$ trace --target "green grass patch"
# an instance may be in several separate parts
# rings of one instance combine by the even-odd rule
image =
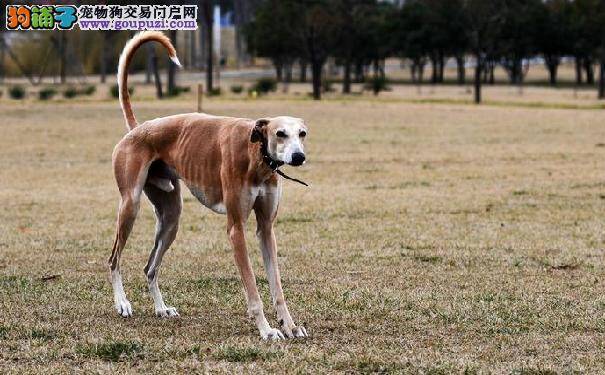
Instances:
[[[216,360],[222,360],[230,362],[251,362],[260,361],[271,360],[278,357],[279,353],[275,351],[265,351],[255,347],[251,347],[239,348],[230,346],[226,346],[219,349],[215,356]]]
[[[519,368],[521,369],[516,369],[511,372],[512,375],[556,375],[557,373],[556,371],[548,370],[537,368]]]
[[[28,332],[26,332],[26,337],[30,339],[33,339],[43,341],[51,341],[57,338],[57,336],[56,332],[50,330],[33,328]]]
[[[288,215],[290,216],[285,216],[281,218],[279,216],[277,219],[278,223],[305,223],[314,222],[314,219],[310,217],[306,216],[298,216]]]
[[[109,342],[94,344],[82,347],[78,347],[76,351],[81,355],[88,358],[95,358],[107,361],[116,362],[128,359],[143,358],[143,346],[141,343],[134,341],[109,341]]]
[[[0,339],[5,339],[7,338],[10,331],[10,328],[6,326],[2,325],[0,325]]]
[[[433,264],[440,263],[442,260],[443,259],[439,256],[434,256],[416,255],[418,256],[413,256],[413,259],[420,262],[425,263],[429,263]]]
[[[15,275],[9,275],[7,276],[0,276],[0,289],[10,292],[14,292],[19,290],[23,290],[30,286],[31,282],[27,277]]]

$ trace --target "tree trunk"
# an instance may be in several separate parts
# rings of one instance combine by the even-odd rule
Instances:
[[[549,72],[549,79],[550,85],[555,86],[556,86],[557,82],[558,68],[559,64],[558,60],[557,62],[551,60],[547,63],[547,67]]]
[[[293,64],[290,62],[291,63],[287,63],[285,67],[285,80],[287,83],[291,83],[292,82],[293,70]]]
[[[300,82],[305,83],[307,80],[307,65],[306,61],[302,60],[300,62]]]
[[[456,55],[457,71],[457,80],[458,84],[462,85],[465,84],[466,80],[465,60],[463,55],[458,55],[457,57]]]
[[[213,34],[212,30],[213,30],[212,24],[208,25],[208,30],[206,34],[207,38],[207,43],[206,41],[207,48],[206,59],[207,57],[206,70],[206,87],[207,93],[213,92],[213,74],[214,70],[213,63],[214,59],[213,58]]]
[[[147,43],[146,46],[146,70],[145,81],[146,85],[151,83],[151,78],[153,74],[152,55],[152,51],[153,49],[154,51],[155,47],[152,43]]]
[[[149,52],[150,57],[149,59],[155,82],[156,92],[157,99],[161,99],[163,96],[161,80],[158,67],[157,57],[154,46],[152,44],[148,44],[149,48],[148,52]]]
[[[581,61],[581,57],[577,56],[574,57],[575,67],[576,83],[577,85],[581,85],[583,82],[582,65],[581,67],[582,62]]]
[[[438,81],[439,83],[443,83],[444,81],[444,76],[445,62],[445,58],[443,52],[440,52],[439,54],[439,58],[438,62],[439,62]]]
[[[5,53],[6,49],[4,35],[3,31],[0,31],[0,84],[4,84],[5,74],[6,76],[5,67]]]
[[[4,30],[0,30],[0,84],[3,84],[5,79],[6,72],[5,57],[6,52],[5,37]],[[4,7],[0,7],[0,18],[2,19],[6,19],[5,13],[5,9]]]
[[[311,61],[312,71],[313,100],[321,100],[321,79],[323,63],[320,61],[315,60]]]
[[[359,83],[363,83],[365,79],[364,75],[363,64],[362,62],[358,61],[355,66],[355,82]]]
[[[587,57],[587,58],[584,59],[584,66],[586,73],[586,79],[587,83],[591,85],[595,83],[594,76],[594,69],[593,64],[591,59]]]
[[[437,63],[438,65],[438,60],[434,54],[432,54],[430,58],[431,60],[432,74],[431,79],[431,83],[434,84],[438,82],[438,68]]]
[[[283,78],[283,67],[282,63],[278,61],[274,61],[274,65],[276,73],[276,79],[278,82],[282,82]]]
[[[206,46],[206,92],[210,94],[213,90],[213,74],[214,70],[213,65],[214,58],[213,53],[213,20],[212,1],[208,0],[204,0],[203,3],[203,16],[205,21],[204,24],[205,28]]]
[[[101,31],[101,36],[100,59],[100,80],[101,84],[106,82],[107,67],[107,59],[108,39],[108,35],[106,31]]]
[[[197,68],[202,69],[204,68],[205,62],[207,60],[206,53],[205,42],[206,38],[205,33],[206,35],[205,29],[204,22],[200,22],[199,24],[198,22],[199,34],[199,48],[200,54],[199,59],[197,63]]]
[[[480,55],[481,54],[476,54],[476,65],[475,69],[474,88],[474,99],[476,104],[480,104],[482,99],[481,94],[481,89],[482,63]]]
[[[344,94],[350,94],[351,90],[351,62],[350,60],[346,60],[344,64],[343,90],[342,88],[343,95]]]
[[[243,58],[244,53],[243,40],[241,28],[241,26],[237,25],[235,25],[235,35],[236,57],[236,69],[240,69]]]
[[[411,79],[413,83],[416,83],[417,77],[417,72],[418,66],[416,62],[417,61],[412,61],[412,64],[410,70],[411,75]]]
[[[599,65],[599,80],[598,95],[598,99],[605,99],[605,61],[602,60]]]
[[[175,77],[176,73],[176,66],[169,58],[167,62],[168,66],[167,91],[167,94],[170,96],[176,94],[176,81]],[[176,46],[177,30],[169,30],[169,36],[171,41],[174,46]]]
[[[190,35],[189,41],[190,61],[190,65],[191,69],[196,67],[197,55],[196,57],[197,51],[195,40],[196,34],[195,36],[195,31],[191,31],[187,33],[191,34]]]
[[[67,47],[66,34],[65,32],[60,32],[60,52],[59,50],[60,56],[60,82],[61,84],[65,84],[66,80],[66,51]]]
[[[488,82],[490,85],[494,85],[495,83],[495,63],[492,61],[489,65],[489,77]]]

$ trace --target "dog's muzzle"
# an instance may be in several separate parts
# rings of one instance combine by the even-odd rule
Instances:
[[[295,166],[299,166],[303,164],[306,158],[304,153],[298,152],[292,154],[292,157],[290,165]]]

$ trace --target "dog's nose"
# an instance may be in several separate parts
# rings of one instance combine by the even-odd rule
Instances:
[[[299,166],[303,164],[305,160],[305,154],[300,152],[297,152],[292,154],[292,160],[291,165],[295,166]]]

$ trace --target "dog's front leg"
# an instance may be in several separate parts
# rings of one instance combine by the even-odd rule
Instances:
[[[307,337],[306,329],[302,326],[296,326],[289,312],[282,289],[280,273],[277,260],[277,249],[272,220],[265,216],[257,209],[257,222],[258,224],[257,233],[270,288],[273,302],[277,313],[277,317],[282,330],[286,336],[291,338],[298,337]]]
[[[284,336],[280,330],[272,328],[269,324],[264,314],[262,301],[259,295],[257,287],[254,273],[252,269],[246,247],[244,231],[244,224],[237,221],[229,224],[228,234],[234,251],[235,261],[240,273],[246,294],[248,314],[253,317],[263,339],[283,339]]]

